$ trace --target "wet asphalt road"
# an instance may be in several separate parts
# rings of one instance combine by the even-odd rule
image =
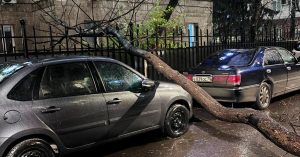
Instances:
[[[242,124],[237,124],[229,123],[217,120],[203,109],[195,106],[194,113],[195,117],[191,121],[191,125],[189,130],[186,134],[179,138],[173,139],[162,136],[159,131],[154,131],[146,133],[129,138],[117,141],[90,149],[71,154],[68,157],[140,157],[221,157],[283,157],[292,157],[292,155],[287,153],[269,141],[257,131],[248,125]],[[268,112],[278,121],[290,129],[293,129],[288,125],[288,121],[299,125],[300,107],[300,91],[276,98],[273,100]],[[251,106],[251,104],[243,104],[235,107]],[[300,129],[295,128],[299,132],[300,134]]]

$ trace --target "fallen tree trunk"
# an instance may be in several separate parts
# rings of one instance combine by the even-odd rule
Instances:
[[[209,112],[217,118],[224,121],[238,123],[244,123],[250,125],[259,131],[267,138],[281,148],[290,153],[295,155],[300,156],[300,136],[293,132],[291,132],[283,126],[274,120],[265,112],[252,109],[248,108],[243,109],[227,108],[223,106],[213,98],[199,86],[193,82],[189,80],[184,76],[177,71],[173,69],[158,57],[150,52],[133,47],[127,40],[114,29],[110,27],[106,29],[107,33],[112,35],[117,38],[118,42],[130,53],[134,55],[141,56],[151,64],[153,65],[156,70],[170,80],[174,81],[192,95],[193,98],[198,102]]]

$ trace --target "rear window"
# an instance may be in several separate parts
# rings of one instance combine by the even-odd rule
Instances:
[[[230,66],[245,66],[249,64],[250,64],[255,53],[255,49],[241,49],[239,50],[223,50],[216,53],[210,56],[203,61],[200,65],[201,66],[221,66],[225,65]]]
[[[20,69],[24,67],[25,66],[21,64],[17,64],[7,63],[5,64],[0,64],[0,82],[1,84],[4,80],[12,75]]]

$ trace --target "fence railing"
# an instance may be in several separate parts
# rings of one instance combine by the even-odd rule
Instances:
[[[43,33],[35,28],[27,28],[24,21],[21,21],[22,35],[14,35],[8,36],[0,31],[0,61],[4,62],[10,60],[15,60],[25,58],[45,58],[57,55],[87,55],[109,57],[122,61],[152,79],[164,80],[164,78],[155,71],[154,68],[143,59],[139,57],[128,54],[118,43],[114,41],[112,37],[99,33],[94,30],[89,32],[81,28],[77,33],[66,28],[64,30],[64,34],[55,33],[50,26]],[[186,33],[180,32],[167,33],[165,30],[160,34],[149,34],[143,35],[139,34],[138,30],[130,29],[127,36],[133,45],[147,50],[157,54],[159,56],[168,64],[173,68],[181,72],[197,65],[205,58],[209,55],[219,50],[233,48],[254,48],[260,46],[277,46],[292,50],[297,41],[291,40],[281,40],[272,34],[265,34],[265,36],[261,36],[255,42],[251,42],[243,40],[237,35],[232,37],[225,42],[221,42],[217,39],[220,38],[207,30],[203,31],[196,27],[195,35],[191,35],[188,29]]]

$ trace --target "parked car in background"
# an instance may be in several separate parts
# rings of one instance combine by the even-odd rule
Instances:
[[[280,47],[260,47],[256,49],[228,49],[217,52],[202,61],[203,62],[194,68],[190,69],[187,77],[198,84],[200,86],[213,97],[219,101],[236,103],[247,102],[256,102],[255,104],[258,109],[264,109],[269,106],[271,98],[293,91],[300,89],[300,65],[297,60],[290,51]]]
[[[0,121],[0,156],[13,157],[28,157],[26,156],[52,157],[70,152],[97,144],[133,135],[147,131],[160,128],[168,135],[172,137],[177,137],[183,134],[188,130],[189,120],[192,115],[192,100],[190,95],[179,86],[171,83],[155,82],[146,78],[142,75],[131,68],[118,61],[107,58],[78,56],[76,57],[59,57],[41,60],[35,60],[19,61],[0,64],[0,98],[1,102],[0,114],[2,118]]]
[[[292,51],[293,55],[298,59],[300,56],[300,42],[297,42],[294,46],[293,50]]]

